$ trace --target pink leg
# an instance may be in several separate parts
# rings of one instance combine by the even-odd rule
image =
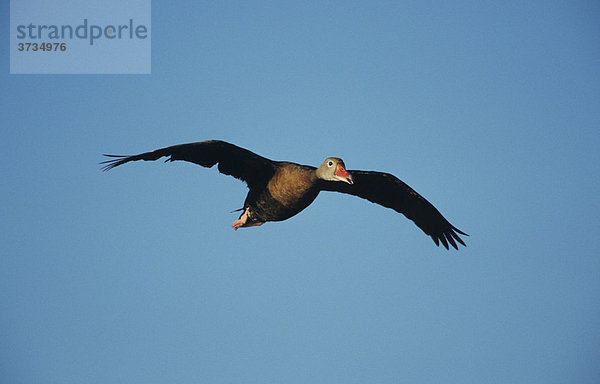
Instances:
[[[238,219],[233,222],[232,227],[236,230],[246,224],[248,218],[248,214],[249,208],[246,208],[246,209],[242,215]]]
[[[241,227],[259,226],[263,224],[262,222],[247,225],[246,223],[247,223],[249,208],[246,208],[246,209],[242,215],[238,219],[233,222],[232,227],[236,230]]]

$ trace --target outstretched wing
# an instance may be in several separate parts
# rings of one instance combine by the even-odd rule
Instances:
[[[410,187],[393,175],[386,173],[370,171],[348,170],[353,179],[353,185],[341,182],[327,181],[323,182],[321,186],[322,190],[345,193],[360,197],[403,214],[412,221],[428,235],[429,235],[438,246],[440,242],[448,249],[448,243],[456,249],[458,249],[456,242],[466,246],[458,234],[469,236],[450,224],[434,206]]]
[[[169,156],[164,162],[180,160],[191,162],[209,168],[218,163],[218,169],[221,173],[232,176],[246,182],[250,188],[263,185],[272,177],[278,165],[275,161],[265,158],[245,149],[223,141],[211,140],[201,142],[177,145],[159,149],[148,152],[130,156],[112,155],[104,155],[115,159],[102,162],[102,170],[106,171],[131,161],[146,160],[144,161],[156,160],[162,157]]]

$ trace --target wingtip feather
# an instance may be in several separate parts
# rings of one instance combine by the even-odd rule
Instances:
[[[468,234],[464,232],[453,226],[451,226],[452,230],[454,230],[454,231],[459,233],[460,234],[465,236],[469,236]]]
[[[109,157],[114,159],[104,161],[99,163],[100,165],[107,164],[103,166],[102,165],[101,170],[102,172],[106,172],[114,168],[115,167],[123,164],[130,160],[130,156],[122,155],[116,155],[104,154],[104,156]]]
[[[450,244],[454,249],[458,250],[457,244],[456,243],[453,238],[452,233],[448,234],[445,234],[446,239],[447,239]]]
[[[456,250],[459,250],[459,244],[465,247],[467,246],[466,244],[455,231],[457,231],[467,236],[469,236],[453,227],[450,228],[450,229],[444,232],[440,230],[440,233],[431,235],[430,236],[438,248],[441,243],[448,251],[450,248],[450,246]]]
[[[441,242],[447,250],[449,249],[447,240],[446,239],[444,235],[445,234],[443,234],[439,236],[439,238]]]

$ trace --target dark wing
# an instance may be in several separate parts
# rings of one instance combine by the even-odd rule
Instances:
[[[215,140],[177,145],[130,156],[104,155],[115,159],[102,162],[102,170],[106,171],[131,161],[146,160],[156,160],[162,157],[169,156],[165,161],[181,160],[191,162],[209,168],[218,163],[218,169],[221,173],[232,176],[246,182],[250,188],[266,184],[276,170],[278,163],[258,155],[252,152],[229,143]]]
[[[468,235],[451,225],[433,205],[406,184],[391,174],[369,171],[349,170],[354,182],[352,185],[342,182],[328,181],[322,182],[321,190],[334,191],[354,195],[391,209],[403,214],[412,221],[428,235],[429,235],[438,246],[440,241],[448,250],[448,243],[456,249],[458,249],[456,242],[466,246],[458,234]]]

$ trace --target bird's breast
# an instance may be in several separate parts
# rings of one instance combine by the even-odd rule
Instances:
[[[268,183],[266,188],[257,199],[254,204],[256,213],[261,216],[267,221],[281,221],[293,216],[301,211],[309,205],[317,197],[319,190],[316,185],[316,177],[314,173],[299,166],[289,165],[279,169]]]
[[[312,197],[311,202],[315,198],[318,193],[318,188],[316,188],[316,175],[310,170],[294,164],[290,164],[279,169],[268,183],[267,188],[272,197],[286,206],[294,206],[306,199]]]

